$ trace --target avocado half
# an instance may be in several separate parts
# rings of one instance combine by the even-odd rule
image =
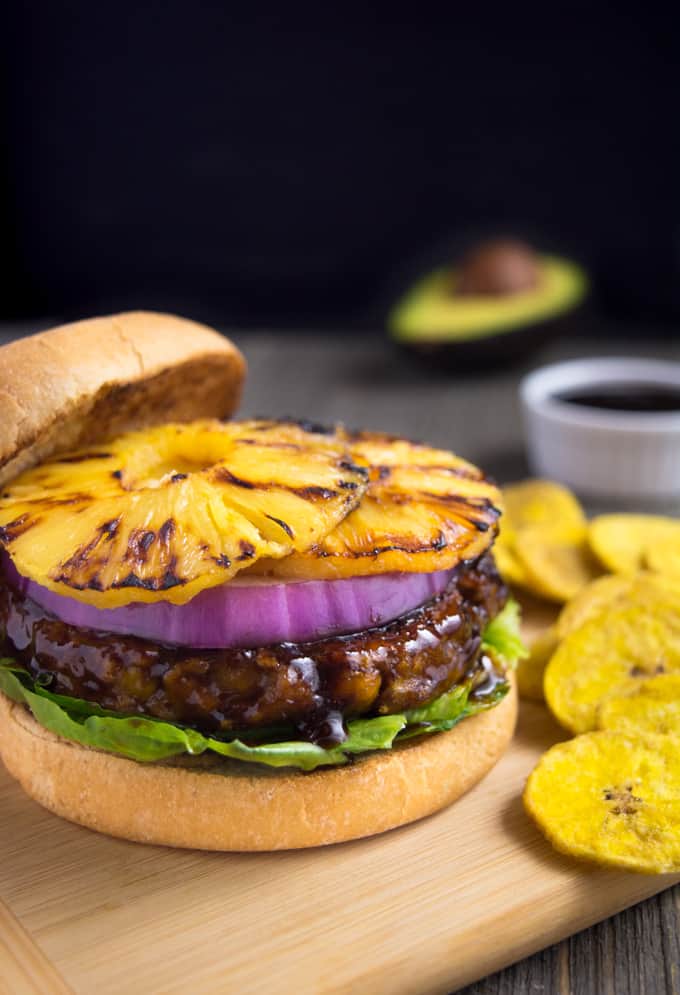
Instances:
[[[439,361],[477,361],[502,360],[521,355],[558,331],[564,318],[572,315],[585,299],[589,281],[580,266],[566,259],[549,255],[536,255],[539,276],[535,286],[512,294],[456,294],[461,272],[451,267],[439,268],[418,281],[394,306],[388,316],[388,331],[399,344]]]

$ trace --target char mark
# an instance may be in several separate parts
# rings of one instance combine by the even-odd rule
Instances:
[[[325,487],[312,485],[300,487],[293,487],[277,481],[261,481],[257,483],[238,477],[225,467],[219,467],[215,472],[215,476],[218,481],[249,490],[269,490],[274,489],[283,490],[296,495],[306,500],[315,499],[329,500],[337,496],[337,491]]]
[[[356,464],[350,460],[344,459],[339,462],[339,467],[346,472],[359,475],[365,478],[368,476],[369,472],[367,467],[361,466]]]
[[[112,453],[108,452],[88,452],[86,453],[63,456],[57,459],[56,462],[60,463],[73,464],[95,459],[107,459],[112,457]]]
[[[169,518],[161,525],[158,531],[159,540],[165,546],[169,545],[176,531],[176,522],[171,518]]]
[[[287,442],[265,442],[261,440],[248,438],[242,438],[235,441],[239,445],[256,445],[262,448],[281,449],[296,451],[301,451],[302,448],[299,444]]]
[[[99,527],[99,531],[102,537],[103,538],[109,541],[113,540],[117,533],[120,522],[120,517],[104,523]]]
[[[306,499],[313,499],[318,498],[324,500],[329,500],[337,496],[337,491],[320,486],[312,485],[298,488],[288,487],[286,489],[299,496]]]
[[[294,533],[291,527],[283,520],[267,514],[265,517],[277,524],[289,537],[289,538],[294,539]]]
[[[439,551],[445,548],[447,544],[444,536],[441,530],[433,540],[430,547],[434,550]]]
[[[156,534],[153,530],[133,529],[129,535],[127,542],[127,550],[125,556],[126,560],[138,563],[145,563],[147,559],[147,555],[150,548],[156,538]]]
[[[0,526],[0,544],[6,546],[24,534],[31,528],[38,523],[39,519],[30,519],[28,513],[26,513],[4,526]]]
[[[240,540],[239,545],[241,552],[237,559],[240,561],[251,559],[255,556],[255,548],[253,544],[245,540]]]
[[[235,475],[225,467],[218,467],[215,472],[215,476],[217,480],[226,483],[242,488],[252,490],[256,489],[258,485],[257,485],[251,481],[246,480]]]
[[[270,420],[269,425],[295,425],[305,432],[313,434],[324,435],[329,436],[335,434],[335,428],[326,426],[314,421],[302,418],[297,418],[293,416],[283,416],[281,418]]]
[[[397,541],[367,549],[346,551],[339,555],[344,559],[359,559],[375,557],[388,552],[399,552],[411,554],[438,552],[448,547],[448,543],[440,531],[431,541],[422,543],[403,541]],[[316,551],[313,546],[308,552],[315,555],[326,557],[334,555],[320,549]]]
[[[128,587],[154,591],[158,589],[158,581],[154,578],[140,578],[131,571],[126,577],[119,581],[113,583],[111,587],[119,589]]]
[[[183,579],[178,577],[174,570],[175,564],[173,560],[168,568],[160,578],[153,577],[145,578],[140,577],[132,571],[123,579],[112,584],[111,586],[116,589],[129,588],[136,588],[151,591],[164,591],[177,586],[181,586],[187,582]]]
[[[120,517],[103,523],[99,526],[95,535],[89,542],[82,546],[67,560],[60,564],[61,571],[55,580],[80,589],[88,588],[95,590],[101,590],[96,577],[85,584],[83,588],[73,584],[72,574],[83,570],[88,564],[92,555],[102,541],[111,542],[117,534],[120,522]]]

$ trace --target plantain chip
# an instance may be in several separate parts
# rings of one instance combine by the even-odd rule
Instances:
[[[529,655],[518,661],[516,673],[518,690],[521,697],[536,701],[544,701],[543,682],[545,669],[558,644],[555,627],[551,627],[535,637],[529,644]]]
[[[594,580],[581,589],[564,607],[560,613],[556,624],[557,636],[562,639],[624,595],[629,592],[632,586],[632,579],[616,574],[608,574]]]
[[[582,733],[596,728],[598,707],[610,695],[630,692],[643,680],[660,674],[680,672],[680,597],[677,590],[665,590],[658,584],[645,585],[640,583],[637,589],[602,613],[592,618],[564,639],[548,664],[544,680],[544,694],[549,707],[559,722],[574,733]]]
[[[645,564],[649,570],[664,576],[668,576],[676,579],[680,578],[680,533],[666,536],[663,541],[646,547],[644,553]]]
[[[525,587],[527,583],[527,578],[526,573],[512,546],[508,541],[504,541],[501,537],[503,534],[502,532],[494,544],[493,551],[496,564],[499,571],[502,577],[507,583],[520,586]]]
[[[574,495],[565,487],[549,480],[529,479],[508,486],[502,490],[504,513],[496,549],[496,558],[501,574],[507,582],[548,600],[563,601],[581,586],[580,574],[587,569],[582,565],[587,558],[584,545],[587,525],[583,510]],[[588,570],[586,575],[589,580],[593,571]]]
[[[516,554],[528,579],[528,585],[532,591],[550,600],[561,602],[568,601],[595,578],[599,572],[584,541],[569,542],[562,538],[558,538],[543,527],[523,528],[517,535]]]
[[[637,687],[625,694],[615,694],[604,700],[597,711],[597,721],[600,729],[613,730],[629,735],[672,735],[680,738],[680,674],[663,674],[645,681]]]
[[[615,573],[632,573],[647,565],[650,550],[658,551],[658,555],[653,554],[658,561],[663,561],[663,551],[668,543],[680,543],[680,521],[670,518],[660,516],[629,514],[600,515],[591,521],[588,532],[588,538],[592,551],[606,569]]]
[[[526,810],[558,851],[602,864],[648,873],[671,873],[680,871],[680,759],[675,742],[667,736],[647,741],[612,732],[593,732],[554,746],[541,759],[528,779],[523,798]]]
[[[587,524],[583,510],[575,496],[565,487],[550,480],[536,479],[530,479],[512,484],[502,489],[503,500],[505,508],[505,520],[512,530],[517,533],[526,528],[539,528],[553,536],[569,543],[578,542],[585,536]],[[515,537],[516,544],[519,537]]]

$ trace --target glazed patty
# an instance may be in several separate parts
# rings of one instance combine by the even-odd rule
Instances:
[[[206,732],[252,730],[282,724],[293,725],[300,735],[317,742],[342,741],[344,719],[361,715],[391,714],[427,704],[489,662],[480,660],[481,631],[502,608],[508,595],[489,555],[472,565],[461,565],[444,592],[410,614],[384,626],[351,635],[300,644],[284,643],[255,649],[205,650],[198,651],[74,627],[58,621],[29,599],[4,586],[0,587],[0,634],[4,636],[4,649],[54,692],[95,702],[107,709],[130,715],[146,715],[191,726]]]

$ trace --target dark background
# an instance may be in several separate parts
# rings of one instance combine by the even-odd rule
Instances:
[[[678,208],[678,47],[675,21],[646,5],[618,11],[608,4],[521,12],[513,6],[450,4],[445,10],[385,8],[381,16],[281,4],[279,13],[221,4],[165,2],[115,5],[37,0],[14,9],[4,27],[8,153],[0,186],[9,258],[3,270],[0,317],[71,317],[131,306],[166,307],[225,324],[284,326],[359,326],[375,319],[392,290],[444,246],[458,247],[478,233],[515,232],[586,263],[594,279],[600,313],[632,321],[668,323],[680,314],[680,212]]]

